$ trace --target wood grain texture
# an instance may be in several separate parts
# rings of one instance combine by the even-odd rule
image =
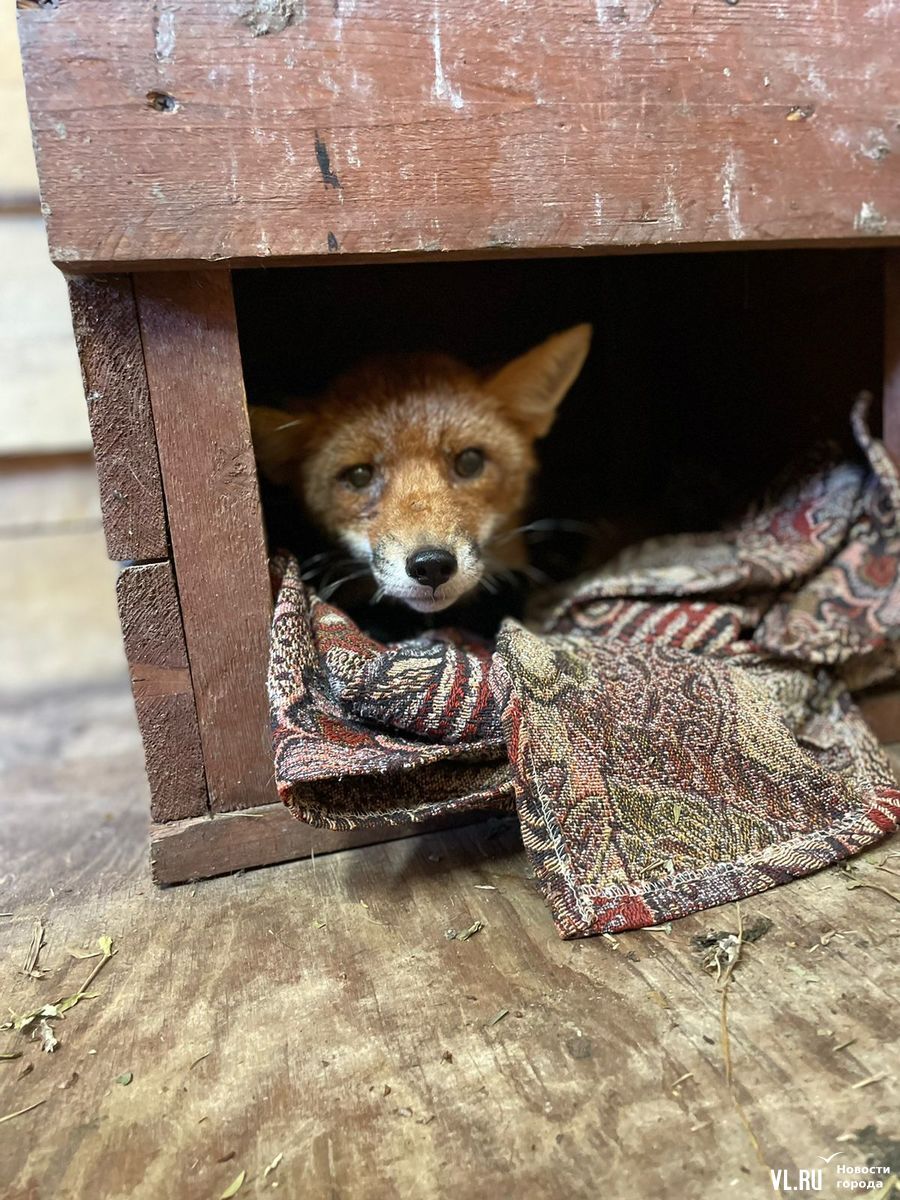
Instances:
[[[20,12],[20,36],[53,259],[80,269],[116,263],[247,260],[293,257],[743,242],[900,239],[900,55],[900,6],[892,0],[816,0],[803,4],[678,0],[608,3],[604,0],[507,0],[425,5],[409,0],[312,0],[278,5],[215,0],[110,5],[107,0],[69,0],[63,5]],[[280,19],[262,23],[252,15],[272,10]]]
[[[229,272],[136,275],[135,286],[182,617],[194,688],[210,802],[214,811],[251,807],[275,799],[265,680],[267,667],[271,600],[266,548],[246,405]]]
[[[151,792],[150,811],[154,821],[175,821],[207,813],[207,794],[195,704],[173,572],[168,562],[125,568],[117,582],[119,614],[138,722],[143,737],[145,764]]]
[[[885,316],[884,351],[883,436],[887,448],[900,467],[900,251],[891,250],[885,253],[885,283],[884,310]]]
[[[854,862],[855,877],[835,869],[775,890],[741,905],[744,924],[762,915],[775,924],[743,952],[730,989],[729,1022],[735,1093],[760,1144],[765,1165],[756,1158],[726,1082],[720,1031],[721,994],[691,942],[709,929],[737,930],[735,906],[615,938],[563,944],[554,932],[513,827],[492,822],[157,892],[147,883],[144,785],[129,696],[122,686],[0,706],[0,836],[14,853],[15,874],[5,883],[0,943],[4,1005],[20,1012],[78,990],[94,963],[71,959],[65,947],[91,948],[106,933],[117,950],[83,1001],[56,1023],[60,1047],[50,1055],[24,1035],[2,1034],[0,1052],[22,1051],[22,1059],[0,1063],[0,1116],[43,1100],[45,1105],[2,1127],[0,1163],[4,1200],[118,1200],[125,1197],[214,1200],[245,1170],[244,1196],[355,1200],[477,1200],[491,1196],[549,1200],[765,1200],[774,1196],[768,1169],[825,1168],[824,1198],[849,1194],[833,1187],[837,1164],[887,1164],[896,1152],[897,1072],[889,1046],[896,1013],[897,903],[865,882],[895,888],[891,843]],[[19,969],[37,916],[47,928],[43,980],[27,979]],[[466,942],[444,936],[478,921],[485,926]],[[843,1152],[826,1167],[817,1158]]]
[[[211,817],[157,824],[151,827],[151,866],[154,883],[165,885],[194,881],[248,868],[281,863],[423,834],[470,823],[479,818],[470,813],[461,818],[447,818],[397,827],[335,831],[314,828],[295,819],[281,803],[275,803],[251,811],[219,814]]]
[[[162,487],[142,349],[131,280],[126,275],[96,278],[79,277],[69,280],[69,296],[93,441],[108,554],[114,560],[146,560],[167,558],[168,544]]]
[[[0,694],[0,859],[3,869],[0,969],[4,1007],[20,1013],[77,991],[95,963],[72,959],[66,948],[92,949],[105,933],[117,949],[85,999],[56,1023],[60,1046],[50,1055],[26,1035],[0,1033],[0,1053],[22,1052],[22,1059],[0,1062],[0,1116],[44,1100],[43,1106],[0,1127],[2,1200],[216,1200],[243,1169],[248,1179],[239,1195],[327,1200],[473,1200],[520,1195],[525,1200],[772,1200],[769,1169],[825,1168],[824,1198],[851,1194],[832,1187],[836,1164],[887,1164],[897,1149],[898,1079],[890,1038],[896,1023],[896,954],[900,907],[873,884],[897,891],[896,838],[850,864],[774,890],[742,905],[744,924],[761,915],[775,922],[768,934],[745,949],[731,985],[729,1013],[734,1090],[761,1145],[766,1167],[756,1159],[726,1083],[720,1033],[720,993],[691,943],[708,929],[737,930],[735,906],[616,938],[563,944],[555,934],[514,830],[496,821],[160,891],[148,883],[145,785],[140,742],[124,673],[99,686],[87,661],[80,683],[50,684],[45,647],[17,593],[0,598],[0,626],[30,640],[43,691]],[[36,917],[47,927],[42,980],[29,979],[20,970]],[[57,557],[43,554],[44,585],[66,602],[79,577],[60,590]],[[478,921],[485,927],[465,942],[444,936]],[[109,614],[106,651],[119,648],[114,615]],[[95,533],[94,562],[104,565],[100,534]]]

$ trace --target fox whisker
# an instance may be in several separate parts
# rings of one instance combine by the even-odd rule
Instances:
[[[327,601],[342,586],[346,583],[362,578],[368,574],[368,569],[349,574],[335,581],[328,584],[319,591],[319,598]]]
[[[600,537],[599,527],[607,524],[601,521],[591,522],[563,518],[557,519],[548,518],[533,521],[503,532],[488,539],[484,544],[485,548],[502,544],[521,534],[532,534],[549,536],[555,533],[576,533],[595,539]]]
[[[542,570],[530,564],[526,564],[516,569],[517,573],[523,575],[533,582],[540,584],[546,584],[550,582],[550,576]]]
[[[488,566],[490,576],[495,579],[502,579],[515,586],[522,576],[536,583],[545,584],[550,582],[550,576],[538,568],[530,564],[525,564],[513,568],[489,561]]]
[[[349,558],[345,558],[335,563],[329,564],[326,569],[326,575],[320,581],[320,586],[327,586],[332,580],[337,573],[348,570],[352,571],[361,570],[365,571],[367,568],[358,561]]]
[[[491,572],[492,578],[496,581],[503,581],[510,584],[515,584],[516,580],[515,572],[511,568],[500,565],[496,565],[491,568]]]
[[[301,578],[305,583],[314,580],[316,576],[360,565],[358,560],[347,556],[324,562],[302,573]],[[329,579],[323,578],[321,582],[327,585]]]
[[[537,464],[534,446],[550,429],[558,408],[582,369],[590,347],[592,326],[584,322],[548,337],[490,375],[477,374],[445,354],[418,353],[367,360],[340,374],[325,390],[300,402],[290,394],[281,397],[281,407],[254,405],[250,414],[259,471],[275,486],[287,486],[316,539],[305,547],[334,547],[310,554],[300,566],[301,577],[326,598],[354,579],[372,579],[363,599],[396,599],[421,615],[449,608],[477,585],[502,597],[509,582],[526,576],[501,572],[492,559],[514,560],[512,539],[550,537],[560,530],[596,536],[593,526],[573,520],[526,520],[526,485]],[[489,548],[507,543],[507,553],[492,555]],[[488,488],[476,482],[485,471]],[[380,579],[389,580],[386,590],[377,588]],[[343,398],[353,396],[349,412]],[[431,596],[419,589],[431,585]]]
[[[301,569],[305,570],[313,566],[313,564],[320,562],[325,559],[334,557],[337,551],[333,550],[325,550],[301,560],[300,565]]]

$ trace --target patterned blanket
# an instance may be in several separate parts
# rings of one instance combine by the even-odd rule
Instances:
[[[542,616],[526,625],[506,619],[491,649],[448,629],[386,647],[304,587],[295,560],[284,560],[274,618],[269,683],[278,789],[295,817],[333,829],[417,822],[462,810],[514,809],[519,815],[525,848],[562,937],[639,928],[747,896],[841,860],[886,836],[900,824],[900,797],[889,764],[852,700],[850,688],[892,677],[900,667],[900,480],[883,447],[869,436],[860,405],[852,419],[865,462],[826,462],[781,489],[728,532],[647,542],[546,600]]]

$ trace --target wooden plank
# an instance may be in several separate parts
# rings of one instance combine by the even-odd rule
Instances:
[[[151,790],[151,816],[156,821],[173,821],[202,815],[208,811],[203,762],[193,692],[174,578],[170,563],[159,563],[125,568],[117,582],[119,614],[138,722],[143,738],[146,770]]]
[[[100,489],[100,499],[109,556],[116,560],[152,560],[169,556],[163,496],[142,349],[131,282],[126,275],[102,278],[72,278],[69,283],[69,296],[82,373]]]
[[[471,823],[480,817],[471,813],[455,818],[447,818],[403,826],[335,831],[314,828],[295,819],[281,803],[262,806],[248,812],[231,812],[204,818],[155,824],[151,828],[151,866],[154,883],[166,885],[188,882],[254,867],[274,864],[405,838]]]
[[[250,807],[275,798],[265,682],[271,614],[271,596],[257,479],[246,407],[230,277],[227,272],[171,273],[136,276],[135,286],[183,623],[193,682],[211,806],[215,811]]]
[[[883,435],[886,447],[900,467],[900,251],[885,252],[884,341]]]
[[[900,5],[862,0],[831,0],[827,5],[639,0],[629,5],[583,0],[484,0],[479,4],[424,5],[412,0],[269,2],[236,6],[233,0],[182,0],[178,4],[79,2],[21,11],[20,36],[52,252],[57,263],[82,269],[114,264],[267,260],[281,258],[666,245],[900,238],[900,139],[895,101],[900,89]]]

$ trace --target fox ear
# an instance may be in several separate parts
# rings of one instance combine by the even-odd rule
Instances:
[[[276,485],[289,482],[292,468],[301,457],[303,445],[312,419],[309,413],[296,413],[260,406],[250,406],[249,412],[254,451],[259,466],[265,476]]]
[[[531,436],[537,438],[545,436],[553,424],[557,408],[579,374],[589,350],[593,326],[585,323],[553,336],[508,364],[488,380],[488,389],[501,403],[512,419],[525,426]]]

